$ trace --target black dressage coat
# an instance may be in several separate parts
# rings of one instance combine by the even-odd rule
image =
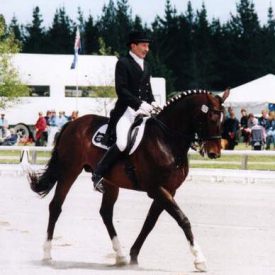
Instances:
[[[129,54],[125,57],[121,57],[118,61],[116,65],[115,74],[115,85],[116,91],[118,98],[116,103],[112,115],[116,117],[117,122],[127,108],[128,106],[136,110],[140,107],[143,100],[150,104],[154,101],[154,97],[152,93],[152,90],[150,82],[150,68],[148,62],[144,60],[144,71],[140,67]]]
[[[121,57],[118,61],[116,65],[115,74],[115,85],[116,91],[118,98],[114,108],[111,112],[110,117],[108,128],[106,135],[106,141],[104,141],[107,145],[107,141],[111,135],[115,136],[115,127],[118,121],[128,107],[138,110],[142,102],[145,101],[150,104],[155,100],[153,95],[151,86],[150,81],[150,70],[149,63],[144,60],[144,70],[142,70],[139,64],[128,54],[126,57]]]
[[[129,106],[135,110],[137,110],[140,106],[143,100],[147,102],[150,103],[155,100],[154,99],[152,92],[150,81],[150,68],[148,62],[144,61],[144,70],[138,65],[130,55],[119,59],[116,65],[115,76],[115,81],[116,91],[118,98],[115,108],[123,109],[123,113],[128,106]]]

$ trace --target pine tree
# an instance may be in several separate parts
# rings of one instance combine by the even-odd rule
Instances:
[[[14,16],[13,15],[11,22],[9,26],[9,32],[14,34],[15,39],[17,40],[19,44],[23,43],[23,37],[24,33],[23,35],[24,29],[23,31],[23,26],[18,24],[18,21],[16,17]]]
[[[233,60],[228,61],[232,64],[230,69],[232,73],[231,77],[233,85],[239,85],[246,82],[250,81],[260,76],[259,69],[261,65],[262,60],[261,35],[260,26],[257,14],[255,10],[254,4],[248,0],[240,0],[240,2],[237,6],[237,15],[235,16],[232,15],[228,25],[230,29],[231,41],[231,48]]]
[[[272,8],[271,5],[268,9],[268,19],[267,24],[263,26],[262,35],[263,52],[262,54],[263,58],[262,65],[262,75],[266,74],[271,73],[275,74],[275,21]]]
[[[45,31],[43,26],[42,28],[42,23],[43,21],[41,13],[40,15],[40,11],[39,7],[35,7],[33,10],[33,16],[32,23],[27,25],[25,28],[26,32],[24,40],[23,52],[30,53],[43,53],[45,50]]]
[[[118,36],[118,32],[116,22],[116,10],[115,5],[113,0],[110,0],[107,6],[105,5],[103,6],[102,15],[99,19],[97,24],[98,28],[100,34],[99,35],[103,40],[107,47],[111,47],[111,51],[113,52],[118,49],[119,49]]]
[[[86,22],[85,20],[84,27],[84,33],[83,38],[84,50],[83,48],[85,54],[95,54],[99,52],[99,36],[98,25],[94,23],[94,20],[92,16],[90,14]]]
[[[117,50],[119,54],[125,54],[128,50],[126,46],[129,32],[132,30],[133,23],[132,20],[132,12],[129,6],[128,1],[129,0],[118,0],[117,3],[116,16],[117,36],[117,46],[116,50]]]
[[[49,30],[47,34],[47,38],[48,50],[50,53],[61,54],[69,54],[73,53],[73,48],[75,36],[75,28],[71,19],[67,16],[66,11],[64,6],[63,8],[57,9],[55,14],[54,16],[53,23]]]

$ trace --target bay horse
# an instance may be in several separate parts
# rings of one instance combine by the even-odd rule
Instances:
[[[220,157],[221,151],[221,130],[224,114],[223,102],[229,94],[229,90],[224,91],[223,96],[214,96],[210,92],[202,90],[190,90],[179,94],[168,101],[161,112],[147,121],[143,139],[135,152],[120,159],[106,175],[104,179],[104,191],[100,210],[100,214],[106,227],[112,242],[113,248],[116,253],[116,264],[126,264],[126,257],[123,255],[117,234],[113,224],[113,208],[119,193],[119,188],[124,188],[146,192],[153,201],[140,233],[130,250],[130,264],[138,264],[138,255],[145,240],[155,225],[161,213],[165,210],[178,224],[183,231],[189,243],[194,259],[195,268],[200,271],[206,271],[206,260],[199,246],[195,241],[189,220],[179,207],[174,199],[176,191],[186,179],[189,170],[188,161],[188,151],[195,141],[201,155],[206,155],[212,159]],[[49,218],[47,232],[47,238],[44,244],[44,259],[51,259],[51,244],[53,237],[55,225],[61,212],[64,201],[72,185],[82,170],[92,172],[105,151],[93,145],[91,141],[92,136],[99,127],[107,122],[107,118],[96,115],[85,115],[65,125],[60,134],[53,149],[51,157],[43,174],[32,170],[28,173],[31,189],[42,197],[47,195],[56,183],[55,195],[49,205]],[[126,172],[126,159],[131,162],[134,168],[135,182]]]

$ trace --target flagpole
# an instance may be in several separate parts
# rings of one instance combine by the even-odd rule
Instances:
[[[76,72],[76,91],[75,106],[75,111],[78,111],[78,94],[79,90],[78,81],[78,67],[77,65]]]
[[[74,56],[73,63],[71,65],[71,69],[76,69],[76,89],[75,106],[76,111],[78,111],[78,95],[79,91],[78,78],[78,74],[79,72],[77,62],[78,64],[78,57],[79,51],[81,47],[80,31],[78,25],[76,29],[76,34],[74,46]]]

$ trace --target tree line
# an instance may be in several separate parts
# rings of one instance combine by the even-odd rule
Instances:
[[[30,53],[73,54],[73,49],[76,27],[79,26],[81,34],[81,54],[112,55],[125,55],[128,50],[126,46],[128,34],[131,30],[147,31],[152,38],[151,49],[148,58],[151,64],[153,77],[166,77],[167,94],[177,91],[189,89],[197,89],[221,90],[229,86],[234,87],[269,73],[275,73],[275,23],[272,6],[267,11],[267,20],[266,24],[260,24],[253,2],[249,0],[240,0],[236,5],[236,15],[231,14],[229,19],[223,23],[217,17],[209,21],[204,3],[198,11],[193,9],[191,1],[187,3],[186,11],[179,13],[172,5],[170,0],[166,0],[163,17],[156,16],[153,22],[149,25],[143,22],[139,15],[134,16],[127,0],[109,0],[108,4],[104,5],[101,15],[96,19],[91,15],[84,19],[82,10],[78,7],[78,17],[76,23],[67,15],[65,7],[57,9],[51,25],[47,28],[43,26],[43,17],[38,6],[33,9],[32,22],[26,25],[19,24],[15,15],[6,29],[8,33],[12,32],[21,45],[21,52]]]

